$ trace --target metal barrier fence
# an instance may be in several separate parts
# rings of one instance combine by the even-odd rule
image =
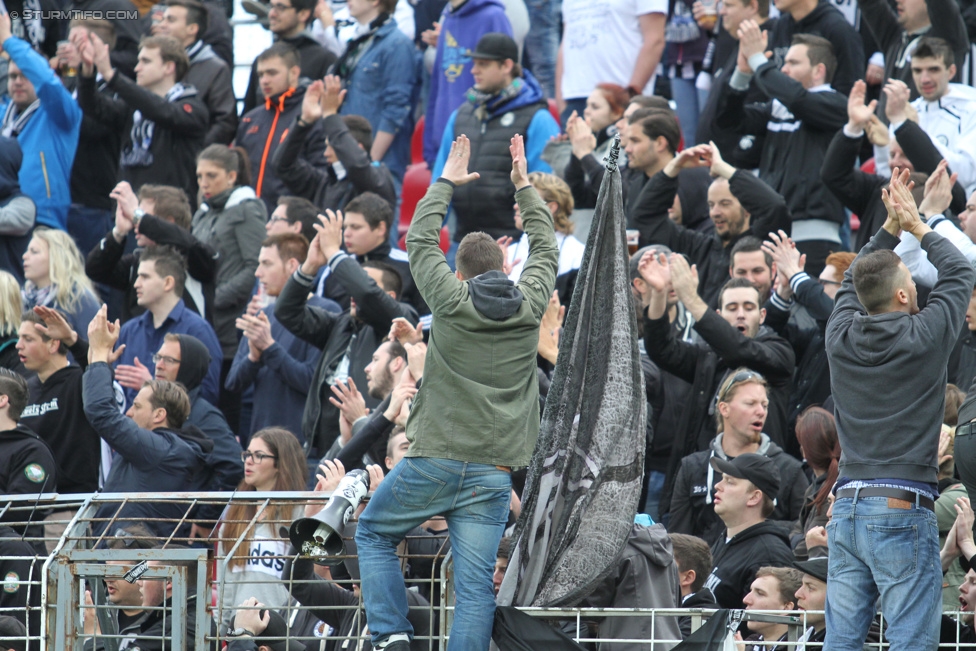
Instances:
[[[296,561],[290,545],[277,538],[313,497],[321,502],[322,493],[242,493],[43,495],[36,499],[0,497],[0,524],[14,529],[0,528],[0,615],[12,615],[28,625],[27,635],[0,634],[0,649],[11,639],[26,641],[28,651],[63,651],[81,649],[116,651],[129,645],[176,651],[219,649],[228,638],[239,604],[252,595],[280,614],[289,625],[281,639],[301,641],[309,651],[360,648],[369,635],[355,577],[358,568],[351,554],[342,565],[327,569]],[[665,609],[525,608],[526,613],[549,621],[588,648],[659,651],[679,643],[661,634],[663,619],[690,617],[694,631],[713,611],[697,609]],[[445,649],[453,611],[452,573],[448,538],[416,530],[399,550],[411,595],[411,619],[418,632],[414,648]],[[743,612],[743,619],[785,625],[788,635],[781,647],[813,649],[823,645],[803,641],[812,612]],[[600,622],[617,617],[643,618],[652,639],[600,639]],[[223,512],[220,525],[208,538],[192,537],[191,528],[208,512]],[[976,645],[957,642],[939,648],[972,650]],[[865,648],[884,649],[887,645],[876,641]],[[291,594],[304,598],[302,605]]]

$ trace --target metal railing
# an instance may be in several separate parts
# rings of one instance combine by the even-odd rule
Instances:
[[[359,591],[341,589],[342,603],[302,605],[288,596],[306,583],[322,589],[324,575],[334,585],[350,588],[357,583],[336,566],[330,574],[317,567],[318,577],[297,578],[281,571],[293,557],[289,545],[254,544],[255,532],[279,532],[313,498],[322,501],[322,493],[136,493],[77,496],[42,495],[38,498],[0,498],[0,521],[21,533],[0,535],[1,615],[11,615],[28,624],[27,642],[29,651],[90,649],[116,651],[124,639],[163,639],[163,647],[174,651],[218,648],[226,641],[233,614],[246,596],[279,598],[278,603],[266,603],[290,624],[284,639],[300,640],[311,651],[318,651],[324,642],[345,641],[355,649],[368,631]],[[714,611],[697,609],[523,608],[524,613],[549,621],[588,648],[666,650],[680,641],[663,635],[675,626],[663,626],[663,620],[690,616],[693,631]],[[426,535],[413,536],[399,551],[410,589],[424,596],[431,605],[413,609],[413,619],[425,625],[430,634],[417,636],[427,649],[444,649],[453,615],[453,573],[447,544]],[[786,648],[818,649],[823,645],[802,641],[812,612],[742,612],[743,620],[779,624],[787,628]],[[224,507],[229,501],[252,506],[249,517],[230,521],[225,510],[223,524],[207,539],[188,536],[201,507]],[[601,639],[601,622],[620,617],[640,618],[649,639]],[[168,518],[132,518],[131,509],[162,504],[179,506],[180,515]],[[974,649],[976,645],[958,642],[961,630],[957,625],[956,642],[939,647],[947,649]],[[340,630],[323,625],[319,619],[353,624]],[[226,535],[227,526],[236,522],[241,531],[234,537]],[[134,525],[153,527],[154,533],[140,534]],[[882,641],[866,648],[887,649]],[[262,567],[247,572],[248,562]],[[12,637],[0,637],[1,648]],[[956,612],[958,620],[973,615]],[[268,517],[276,511],[289,517]],[[225,595],[235,595],[234,604]]]

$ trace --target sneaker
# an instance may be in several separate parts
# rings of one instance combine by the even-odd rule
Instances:
[[[409,641],[403,640],[398,640],[383,648],[383,651],[410,651],[410,645]]]

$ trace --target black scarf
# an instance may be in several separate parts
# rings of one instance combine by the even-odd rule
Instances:
[[[355,38],[348,43],[344,53],[339,58],[334,65],[333,70],[343,81],[348,79],[363,53],[365,52],[376,33],[390,18],[390,14],[382,12],[368,26],[369,31]]]

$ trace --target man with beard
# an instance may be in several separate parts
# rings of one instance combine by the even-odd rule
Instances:
[[[714,304],[718,291],[728,279],[731,267],[731,251],[740,239],[749,235],[765,239],[767,232],[789,228],[790,214],[782,197],[748,171],[738,170],[723,160],[717,148],[711,145],[699,145],[682,151],[649,180],[642,191],[634,212],[630,217],[629,225],[640,230],[640,245],[664,244],[677,253],[683,254],[699,268],[698,292],[710,306]],[[678,189],[681,170],[707,167],[715,178],[708,189],[709,215],[715,227],[714,233],[704,233],[682,227],[671,220],[668,214]]]

